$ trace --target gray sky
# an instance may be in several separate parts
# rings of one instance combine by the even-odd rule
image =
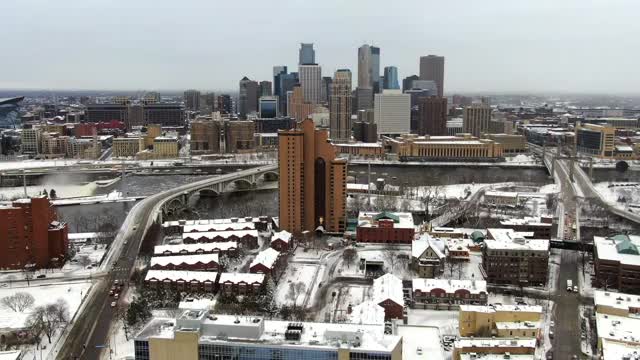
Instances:
[[[0,45],[0,88],[103,89],[237,89],[238,82],[244,75],[257,80],[272,80],[272,65],[289,65],[289,71],[296,70],[299,42],[314,42],[316,59],[323,67],[323,76],[332,75],[335,69],[346,67],[357,73],[357,47],[366,42],[381,47],[381,66],[396,65],[401,78],[418,72],[419,55],[436,54],[446,56],[445,91],[485,91],[489,92],[534,91],[605,93],[640,93],[640,49],[638,37],[640,33],[640,0],[458,0],[454,1],[410,0],[235,0],[0,0]]]

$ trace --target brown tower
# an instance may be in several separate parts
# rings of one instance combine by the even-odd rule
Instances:
[[[443,92],[444,84],[444,67],[445,59],[443,56],[429,55],[420,57],[420,62],[419,66],[420,70],[420,80],[431,80],[435,81],[437,86],[438,96],[443,97],[444,91]]]
[[[429,97],[422,97],[418,98],[419,117],[417,126],[418,134],[421,135],[442,136],[447,135],[446,123],[447,121],[447,98],[433,96]]]
[[[346,159],[336,159],[336,148],[329,142],[327,130],[317,129],[310,118],[298,123],[295,129],[288,130],[279,132],[279,212],[280,228],[296,234],[306,230],[313,231],[320,227],[329,232],[343,232],[345,228],[346,170],[347,163]]]

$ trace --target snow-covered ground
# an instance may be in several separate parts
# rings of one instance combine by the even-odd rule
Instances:
[[[37,185],[39,186],[27,186],[27,195],[30,197],[42,194],[45,189],[49,192],[54,189],[58,198],[76,197],[85,196],[93,196],[97,187],[95,182],[88,183],[83,185],[74,185],[69,183],[66,178],[51,177],[51,181],[47,181],[47,186]],[[24,188],[20,186],[18,187],[0,187],[0,200],[8,200],[19,197],[24,197]]]
[[[538,164],[540,163],[540,159],[531,154],[520,154],[513,156],[505,157],[505,162],[509,163],[528,164]]]
[[[290,262],[285,273],[280,279],[277,286],[276,295],[276,302],[279,306],[288,305],[290,306],[294,304],[294,299],[290,299],[288,295],[290,284],[294,284],[300,282],[304,285],[304,290],[301,292],[296,301],[296,305],[300,306],[304,305],[305,297],[312,291],[314,286],[317,287],[315,283],[316,275],[320,270],[320,265],[316,264],[303,264]]]
[[[640,212],[640,183],[630,182],[621,183],[609,182],[600,182],[593,185],[603,199],[610,205],[623,209],[629,209],[629,208],[635,212]]]
[[[442,335],[459,335],[458,318],[458,311],[429,310],[421,309],[408,309],[408,325],[414,325],[431,326],[438,327]]]

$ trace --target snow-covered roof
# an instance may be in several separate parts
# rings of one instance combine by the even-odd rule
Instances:
[[[220,283],[230,282],[236,284],[243,282],[248,284],[259,283],[263,283],[265,278],[265,274],[249,273],[220,273],[220,277],[219,282]]]
[[[399,305],[404,306],[403,285],[402,280],[389,272],[373,281],[372,292],[372,298],[375,303],[379,304],[388,299]]]
[[[517,232],[512,229],[492,228],[494,229],[487,229],[489,236],[493,239],[485,239],[484,243],[487,249],[498,249],[519,250],[542,251],[549,251],[549,241],[541,239],[531,240],[526,237],[533,237],[533,232]]]
[[[485,196],[503,197],[506,198],[513,198],[517,199],[519,195],[517,192],[496,191],[495,191],[485,191]]]
[[[594,290],[594,302],[596,306],[605,306],[621,310],[627,311],[631,308],[640,309],[640,296],[623,293],[598,290]]]
[[[375,222],[379,219],[388,217],[394,221],[394,228],[409,228],[413,229],[415,226],[413,220],[412,214],[403,212],[360,212],[358,218],[358,227],[373,227]]]
[[[184,255],[170,256],[156,256],[151,258],[150,264],[152,267],[156,265],[162,266],[183,264],[192,265],[199,263],[206,264],[212,262],[219,263],[219,253],[209,253],[207,254]]]
[[[0,351],[0,360],[18,360],[22,358],[22,351],[20,350],[12,350],[10,351]]]
[[[217,249],[220,251],[226,251],[230,249],[238,249],[237,241],[228,241],[226,242],[203,243],[189,244],[165,245],[159,245],[154,247],[154,255],[161,255],[166,253],[177,254],[184,252],[188,254],[195,254],[199,251],[206,252],[211,252]]]
[[[292,234],[289,232],[285,230],[283,230],[275,233],[274,234],[271,239],[271,242],[273,242],[277,240],[281,240],[289,244],[292,238]]]
[[[272,248],[267,248],[257,254],[256,258],[251,262],[250,267],[252,267],[256,265],[261,264],[270,269],[274,266],[280,254],[278,251]]]
[[[259,222],[260,220],[259,218],[251,217],[244,218],[234,218],[212,219],[184,220],[166,221],[161,225],[164,227],[178,226],[195,225],[223,224],[236,223]]]
[[[507,338],[461,338],[453,343],[456,349],[469,348],[515,348],[513,347],[522,348],[529,348],[533,350],[535,349],[537,340],[535,338],[529,339]]]
[[[640,354],[640,344],[634,344],[623,343],[606,339],[602,339],[602,348],[603,360],[615,360],[630,359],[634,359],[634,355]]]
[[[525,312],[538,313],[542,314],[543,310],[541,306],[535,305],[460,305],[460,311],[473,312],[489,313],[504,312]]]
[[[348,322],[355,324],[383,324],[385,319],[385,311],[383,307],[379,306],[376,302],[372,300],[368,300],[353,306],[351,314],[349,314],[349,318]]]
[[[541,329],[541,321],[517,321],[515,322],[496,322],[495,324],[497,329],[502,330],[518,330],[537,329]]]
[[[633,148],[631,146],[623,145],[616,145],[615,147],[616,151],[625,152],[633,152]]]
[[[507,359],[512,360],[532,360],[536,359],[534,354],[509,354],[508,358],[505,356],[507,352],[503,353],[494,354],[486,353],[479,353],[481,354],[473,353],[467,353],[459,354],[459,360],[503,360]]]
[[[382,144],[378,143],[371,143],[358,142],[354,143],[336,143],[334,144],[335,146],[344,147],[369,148],[382,148]]]
[[[412,280],[412,289],[414,292],[418,290],[424,293],[428,293],[435,289],[441,289],[448,293],[455,293],[455,291],[463,289],[468,291],[472,294],[486,293],[487,291],[486,281],[482,280],[465,280],[443,279],[435,279],[417,278]]]
[[[598,336],[602,339],[611,339],[609,340],[624,342],[640,344],[640,332],[637,331],[640,327],[640,319],[596,313],[596,323]]]
[[[501,226],[519,225],[542,226],[546,226],[551,227],[553,223],[547,222],[542,222],[542,219],[539,217],[526,217],[522,218],[512,218],[500,221]]]
[[[438,327],[432,326],[408,325],[404,325],[398,324],[395,334],[402,336],[402,346],[403,350],[402,355],[402,360],[443,360],[447,359],[443,353],[441,342],[441,335]],[[417,347],[422,348],[422,353],[418,354]]]
[[[82,240],[93,239],[103,237],[107,237],[111,235],[109,233],[101,232],[86,232],[84,233],[69,233],[68,236],[68,240],[72,241],[77,240]]]
[[[624,243],[629,243],[638,247],[640,247],[640,236],[634,235],[628,235],[625,240],[621,237],[613,238],[607,238],[596,236],[594,236],[594,244],[596,248],[598,258],[602,260],[617,261],[623,264],[627,265],[640,266],[640,255],[636,255],[632,253],[620,253],[617,245]]]
[[[418,258],[429,248],[431,248],[439,259],[443,259],[445,257],[444,252],[444,244],[442,240],[436,239],[432,237],[428,234],[422,234],[419,239],[412,241],[412,258]]]
[[[203,282],[207,281],[215,283],[218,273],[214,272],[198,271],[189,271],[167,270],[149,270],[145,278],[145,281],[155,280],[160,281],[166,280],[175,281],[182,280],[188,282],[194,281]]]
[[[255,229],[255,224],[252,222],[244,222],[242,223],[233,223],[211,224],[204,224],[184,225],[183,233],[198,232],[203,232],[226,231],[249,230]]]
[[[214,300],[205,298],[201,299],[187,298],[179,303],[178,308],[181,309],[203,310],[204,309],[212,309],[215,302]]]
[[[186,239],[190,239],[197,240],[201,238],[212,239],[219,237],[226,239],[233,237],[241,238],[248,235],[249,236],[256,238],[258,237],[258,230],[239,230],[237,231],[226,231],[204,232],[199,232],[183,233],[182,236],[183,240]]]

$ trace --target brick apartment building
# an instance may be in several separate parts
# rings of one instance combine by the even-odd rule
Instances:
[[[383,212],[379,213],[367,212],[360,212],[358,219],[358,225],[356,229],[356,238],[358,242],[383,243],[410,244],[414,238],[415,232],[412,215],[409,213],[397,213]]]
[[[621,292],[636,294],[640,294],[640,252],[638,248],[640,245],[640,236],[634,235],[617,235],[610,238],[598,237],[594,237],[594,258],[595,278],[596,286],[607,288],[613,288],[617,289]]]
[[[0,206],[0,269],[23,269],[27,264],[40,268],[51,266],[61,265],[67,253],[68,247],[68,229],[66,224],[57,221],[57,213],[48,198],[41,197],[14,201],[11,205]]]

